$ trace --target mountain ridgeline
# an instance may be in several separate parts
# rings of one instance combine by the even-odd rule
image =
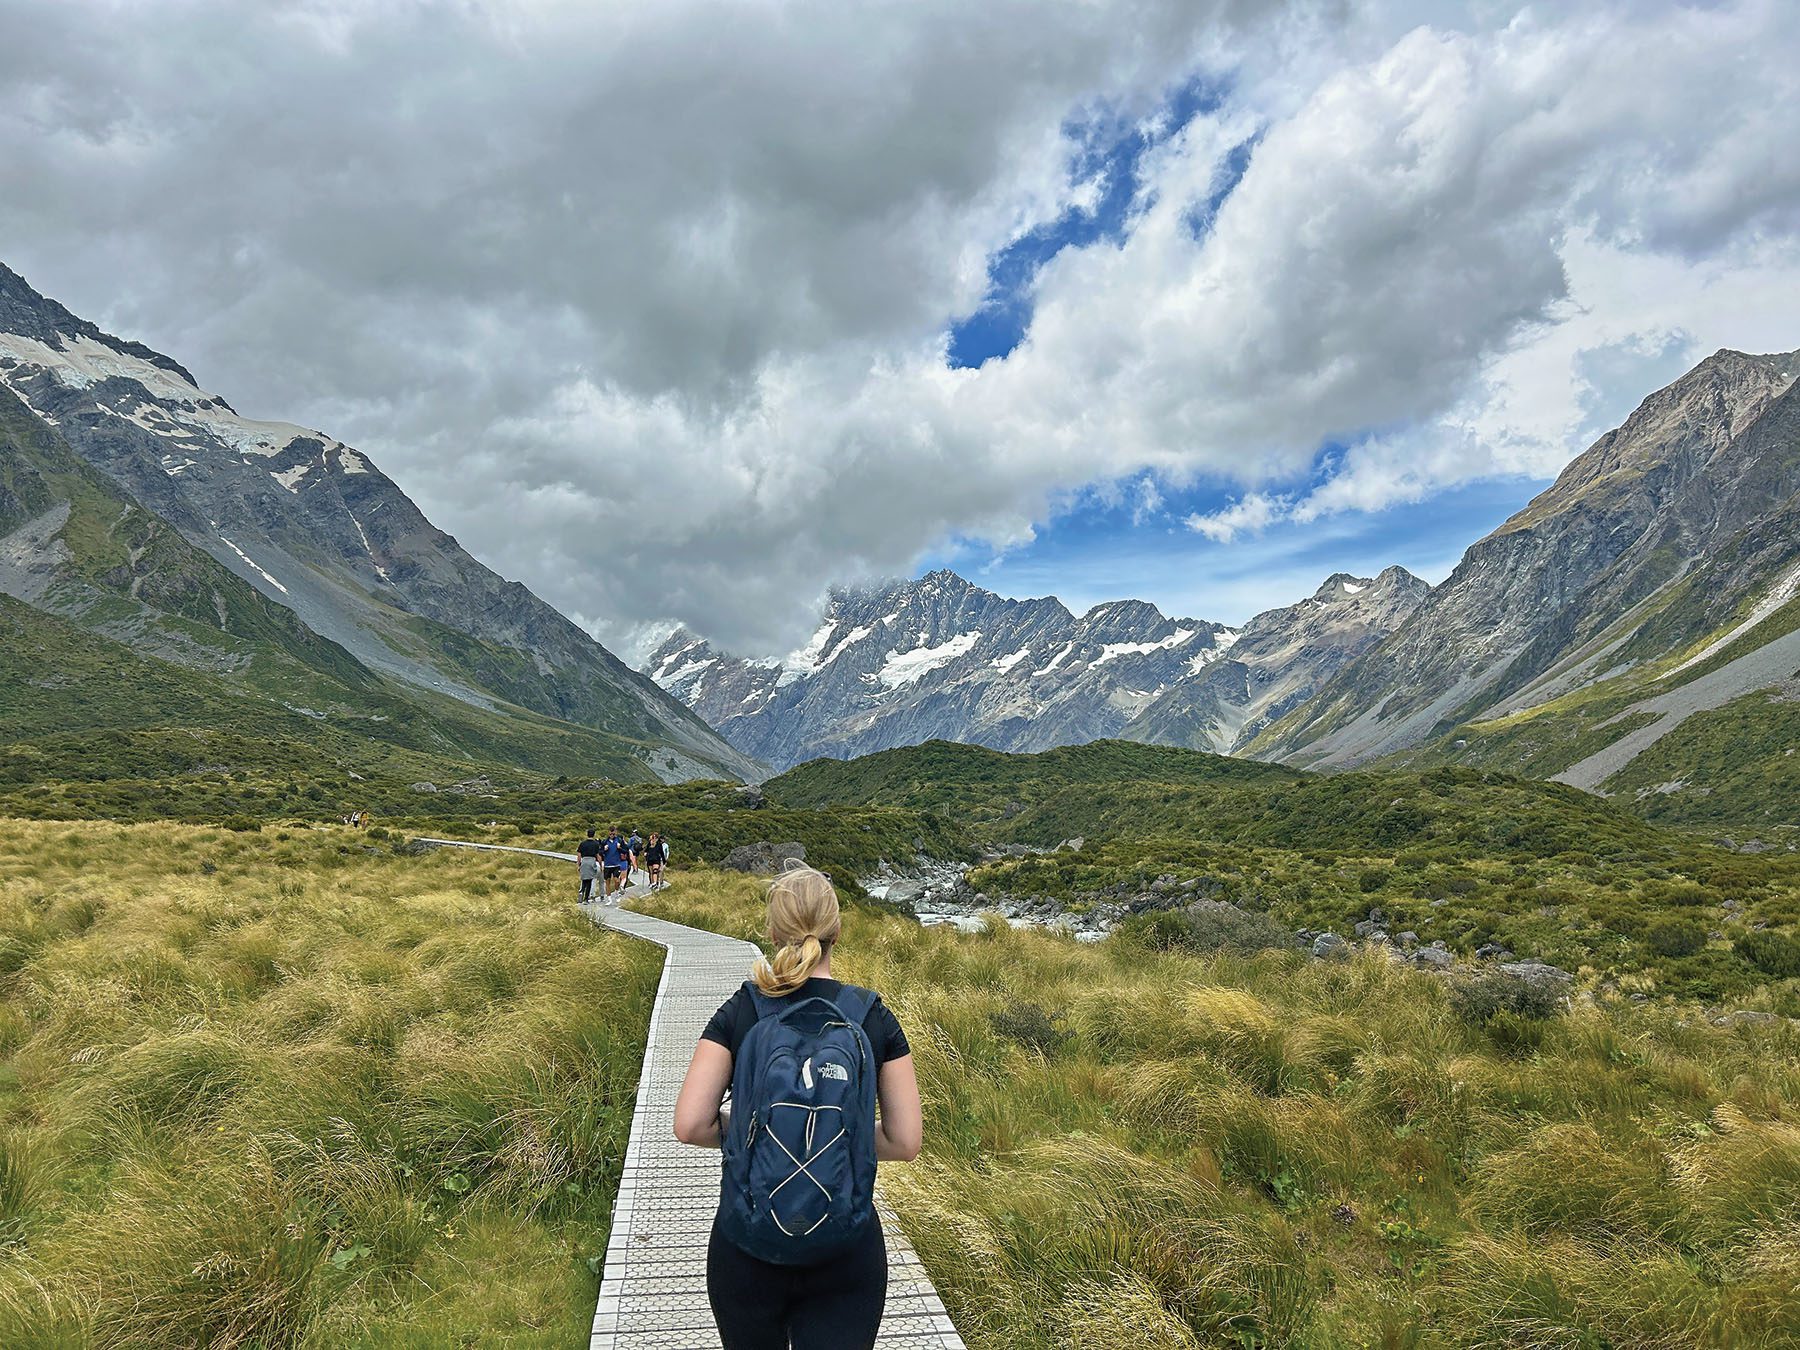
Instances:
[[[644,669],[745,751],[782,768],[818,756],[846,757],[937,738],[1024,752],[1111,736],[1335,770],[1384,761],[1420,768],[1447,762],[1549,778],[1624,798],[1645,816],[1680,823],[1791,829],[1800,810],[1800,352],[1761,356],[1721,350],[1657,393],[1569,465],[1553,485],[1467,552],[1449,578],[1433,588],[1396,566],[1373,578],[1333,575],[1313,597],[1232,628],[1200,619],[1170,619],[1143,601],[1115,601],[1076,618],[1053,599],[1006,600],[943,571],[914,582],[832,594],[823,624],[808,644],[781,662],[745,662],[680,631],[650,657]]]
[[[198,685],[254,723],[263,715],[241,701],[261,700],[324,729],[474,763],[523,763],[625,778],[760,777],[761,766],[724,743],[702,721],[525,588],[494,574],[433,525],[366,456],[321,432],[241,416],[171,359],[81,320],[0,265],[0,592],[51,618],[31,626],[40,650],[87,650],[57,622],[125,649],[114,658],[121,672],[142,672],[142,660],[172,663],[212,678]],[[142,724],[142,708],[129,689],[96,686],[67,693],[66,729]],[[46,689],[39,689],[36,721],[54,723]]]
[[[677,631],[647,660],[645,670],[745,752],[782,768],[820,755],[841,758],[937,739],[964,741],[1000,750],[1028,752],[1104,738],[1120,738],[1230,753],[1310,696],[1337,669],[1395,629],[1428,594],[1426,583],[1395,566],[1370,579],[1334,574],[1306,601],[1257,616],[1238,629],[1205,620],[1168,618],[1146,601],[1113,601],[1075,617],[1056,599],[1010,600],[972,585],[949,570],[916,581],[833,593],[822,625],[804,647],[778,663],[750,661],[720,653],[695,635]]]

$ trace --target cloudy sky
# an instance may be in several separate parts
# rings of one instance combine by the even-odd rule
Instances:
[[[310,423],[361,447],[471,550],[627,649],[648,620],[681,620],[748,654],[785,650],[810,628],[826,585],[946,564],[1005,594],[1060,594],[1075,607],[1126,594],[1226,622],[1308,592],[1329,572],[1404,563],[1432,579],[1640,398],[1712,350],[1800,348],[1800,29],[1785,3],[1470,4],[1152,0],[817,2],[311,0],[0,0],[0,258],[79,313],[176,356],[244,413]]]

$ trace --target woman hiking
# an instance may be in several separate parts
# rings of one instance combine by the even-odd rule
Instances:
[[[875,1161],[911,1161],[921,1150],[922,1116],[914,1064],[905,1034],[878,994],[831,978],[831,957],[841,931],[840,903],[827,875],[797,866],[774,881],[768,899],[768,935],[774,950],[710,1020],[696,1049],[674,1111],[674,1133],[683,1143],[724,1149],[723,1185],[706,1258],[709,1298],[724,1350],[849,1350],[873,1346],[880,1326],[888,1275],[885,1241],[873,1203]]]

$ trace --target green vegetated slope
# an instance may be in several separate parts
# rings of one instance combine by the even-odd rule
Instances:
[[[1127,782],[1211,786],[1298,781],[1303,775],[1289,768],[1177,748],[1119,740],[1105,740],[1029,754],[1013,754],[971,745],[940,741],[875,753],[852,760],[816,759],[767,781],[769,796],[794,805],[891,805],[936,810],[982,825],[1015,818],[1023,809],[1069,789],[1080,791],[1095,785]]]
[[[627,780],[653,777],[642,756],[612,738],[520,710],[494,713],[442,696],[376,681],[373,688],[334,684],[320,675],[301,692],[307,703],[250,687],[224,673],[203,671],[160,660],[0,594],[0,784],[40,788],[44,808],[8,807],[30,815],[95,814],[99,804],[87,786],[111,781],[103,813],[135,818],[218,818],[178,804],[181,793],[155,792],[148,785],[164,778],[182,779],[209,764],[280,782],[325,779],[324,787],[353,782],[349,774],[463,778],[490,766],[584,772]],[[140,798],[122,787],[122,764],[136,764],[147,787]],[[228,755],[201,748],[221,740],[233,747]]]
[[[994,859],[973,870],[968,880],[983,894],[1052,900],[1069,909],[1132,901],[1161,879],[1165,893],[1225,901],[1275,921],[1262,931],[1269,942],[1300,926],[1350,935],[1356,923],[1379,910],[1386,932],[1410,931],[1466,955],[1489,942],[1627,987],[1704,998],[1760,998],[1800,1016],[1800,901],[1800,854],[1737,854],[1690,834],[1659,828],[1578,789],[1465,768],[1244,776],[1239,760],[1115,742],[1098,750],[1079,779],[1064,758],[1048,774],[1035,772],[1051,756],[960,755],[953,746],[889,752],[874,774],[824,760],[800,767],[764,785],[775,801],[930,801],[934,776],[943,779],[944,817],[983,841],[1047,847],[1080,836],[1082,847]],[[1202,945],[1239,939],[1147,918],[1170,944]]]
[[[129,498],[68,448],[54,429],[30,412],[10,391],[0,387],[0,537],[41,522],[43,537],[23,565],[34,573],[35,603],[90,630],[131,635],[135,642],[189,666],[232,673],[243,682],[306,693],[319,681],[358,692],[374,689],[380,681],[342,648],[310,631],[290,610],[268,599],[187,541],[170,525]]]
[[[433,857],[430,867],[340,830],[247,834],[180,826],[8,823],[0,833],[0,1344],[11,1346],[573,1346],[586,1340],[661,957],[651,947],[603,933],[551,897],[547,865],[466,855]]]
[[[1718,709],[1693,715],[1649,748],[1606,784],[1609,791],[1650,820],[1694,827],[1733,827],[1740,839],[1754,833],[1780,846],[1800,833],[1800,684],[1750,693]]]
[[[1797,744],[1787,714],[1798,687],[1791,671],[1778,662],[1771,669],[1767,687],[1689,715],[1623,766],[1601,778],[1597,788],[1637,813],[1661,822],[1700,825],[1731,824],[1743,829],[1793,833],[1800,824],[1800,759],[1788,753]],[[1540,776],[1558,774],[1660,717],[1660,704],[1651,700],[1679,701],[1682,689],[1741,660],[1756,660],[1760,650],[1800,629],[1800,598],[1777,608],[1736,638],[1731,635],[1754,611],[1750,603],[1715,630],[1704,631],[1669,654],[1506,717],[1464,724],[1428,745],[1393,757],[1390,762],[1405,766],[1456,763]],[[1705,588],[1704,577],[1681,584],[1671,606]],[[1635,641],[1616,655],[1621,664],[1629,660]]]
[[[562,696],[528,655],[395,609],[387,629],[395,645],[487,688],[514,691],[531,704],[583,719],[580,725],[497,698],[485,708],[379,675],[206,554],[75,454],[53,428],[0,387],[0,538],[13,537],[17,556],[0,563],[0,602],[16,630],[15,597],[108,645],[103,656],[38,624],[32,650],[42,666],[29,690],[0,687],[0,742],[50,730],[147,726],[228,729],[296,710],[316,725],[311,731],[289,724],[288,738],[334,744],[343,734],[470,762],[597,774],[623,781],[653,780],[657,752],[667,753],[644,702],[619,686],[572,682]],[[119,669],[117,690],[90,679],[77,697],[55,661],[66,652],[81,670]],[[241,696],[237,714],[220,719],[199,714],[218,710],[220,692]],[[164,690],[191,681],[195,693],[164,702],[161,717],[151,714]],[[263,699],[269,717],[253,712],[244,699]]]
[[[1094,947],[997,923],[974,937],[859,913],[848,918],[833,973],[880,990],[908,1033],[925,1105],[925,1155],[912,1166],[883,1165],[883,1185],[965,1338],[976,1350],[1061,1350],[1065,1347],[1603,1347],[1773,1347],[1800,1339],[1793,1236],[1800,1213],[1800,1035],[1784,1021],[1715,1029],[1688,1009],[1643,1005],[1603,988],[1564,1011],[1550,998],[1497,1012],[1461,984],[1369,956],[1319,963],[1290,948],[1253,954],[1160,952],[1127,935]],[[745,879],[697,878],[648,902],[665,917],[755,940],[763,924],[759,888]]]

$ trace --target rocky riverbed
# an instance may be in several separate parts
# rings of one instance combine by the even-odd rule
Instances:
[[[1014,927],[1037,927],[1069,933],[1082,942],[1102,940],[1127,912],[1125,905],[1102,902],[1087,905],[1078,911],[1067,910],[1052,900],[985,894],[968,884],[969,865],[921,858],[901,869],[885,864],[876,873],[858,880],[871,897],[910,905],[922,925],[950,924],[962,931],[980,931],[985,914],[998,914]]]

